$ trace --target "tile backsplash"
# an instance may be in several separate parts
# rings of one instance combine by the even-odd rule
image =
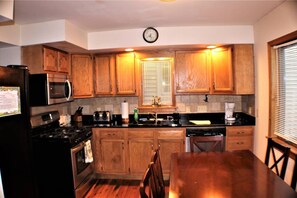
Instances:
[[[176,100],[177,112],[182,113],[193,113],[216,112],[224,112],[225,104],[227,102],[235,102],[235,111],[240,112],[244,112],[251,115],[255,116],[255,102],[254,95],[207,95],[208,102],[205,102],[205,95],[183,95],[181,96],[176,96]],[[83,110],[83,114],[93,114],[93,112],[97,110],[99,111],[101,110],[110,111],[114,114],[120,114],[121,112],[120,106],[122,102],[127,101],[129,104],[129,113],[133,114],[133,109],[138,106],[138,97],[99,97],[101,98],[81,99],[77,99],[70,104],[70,113],[74,114],[75,110],[80,106],[84,107]]]

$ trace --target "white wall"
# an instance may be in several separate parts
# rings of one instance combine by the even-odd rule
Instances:
[[[257,156],[262,160],[264,160],[266,149],[267,143],[266,145],[267,139],[265,138],[268,134],[269,126],[269,74],[267,42],[275,39],[297,30],[297,1],[287,1],[281,5],[264,17],[254,25],[255,49],[255,57],[256,87],[256,100],[256,124],[254,146],[254,151]],[[289,184],[291,176],[290,170],[292,170],[292,161],[289,162],[288,172],[286,180]]]
[[[21,47],[15,46],[17,47],[14,47],[0,48],[0,65],[2,66],[13,65],[17,65],[21,64]]]

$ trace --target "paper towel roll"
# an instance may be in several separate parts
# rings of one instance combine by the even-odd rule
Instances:
[[[128,102],[122,102],[121,105],[121,111],[122,117],[123,119],[128,118],[129,118],[129,106]]]

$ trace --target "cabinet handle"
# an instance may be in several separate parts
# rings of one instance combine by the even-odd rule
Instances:
[[[124,143],[122,141],[122,148],[124,151]]]
[[[152,143],[151,148],[153,151],[154,149],[154,147]]]
[[[239,132],[241,131],[237,132],[237,134],[244,134],[246,132],[243,131]]]
[[[237,142],[238,145],[240,145],[244,144],[244,142]]]
[[[159,143],[158,146],[159,150],[161,146]]]

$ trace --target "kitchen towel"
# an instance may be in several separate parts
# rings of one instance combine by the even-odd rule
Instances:
[[[89,163],[93,162],[93,158],[91,146],[91,141],[89,140],[87,141],[86,142],[84,147],[85,157],[85,163]]]
[[[121,109],[122,119],[130,118],[129,117],[129,106],[128,102],[125,101],[121,103]]]

